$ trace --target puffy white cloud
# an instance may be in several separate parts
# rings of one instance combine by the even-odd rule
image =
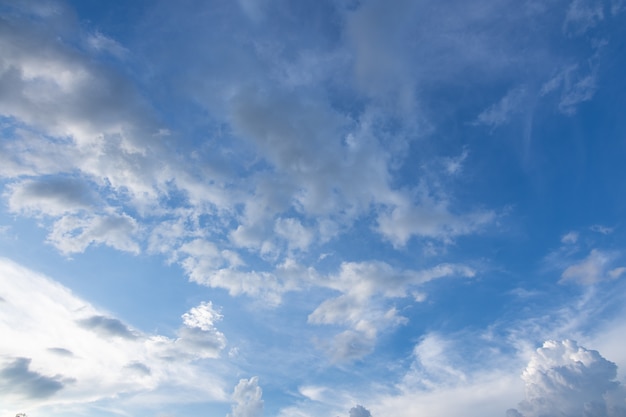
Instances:
[[[490,210],[478,210],[472,213],[457,214],[451,210],[450,203],[445,196],[435,196],[422,184],[416,193],[415,203],[403,196],[398,196],[397,203],[388,207],[378,218],[378,231],[398,248],[404,246],[412,236],[448,241],[456,237],[477,232],[495,220],[496,214]]]
[[[0,346],[0,385],[5,394],[0,410],[5,414],[25,406],[32,410],[38,409],[45,414],[45,407],[63,408],[99,402],[124,394],[129,402],[140,401],[141,396],[158,392],[159,396],[151,401],[191,401],[222,400],[226,399],[222,377],[196,360],[217,357],[226,344],[225,336],[212,325],[220,318],[210,303],[203,303],[183,315],[183,322],[175,337],[145,333],[98,309],[73,294],[66,288],[48,278],[5,259],[0,259],[0,332],[3,336]],[[188,393],[183,397],[168,396],[168,391],[179,387]]]
[[[138,254],[141,250],[137,237],[140,227],[135,219],[126,214],[112,214],[81,217],[69,215],[62,217],[54,222],[52,230],[46,239],[63,253],[68,254],[83,252],[90,245],[104,244],[119,250]]]
[[[583,70],[578,64],[574,64],[562,69],[561,71],[544,83],[540,92],[542,96],[556,91],[560,91],[560,97],[558,107],[561,112],[571,115],[575,113],[578,104],[590,100],[594,95],[597,88],[597,76],[593,67],[588,71]]]
[[[232,408],[232,413],[228,414],[228,417],[261,417],[263,413],[263,407],[264,403],[262,399],[262,390],[258,384],[258,377],[253,377],[249,379],[241,379],[233,391],[232,398],[235,403]]]
[[[547,341],[536,351],[522,375],[526,388],[526,398],[519,405],[518,409],[509,410],[506,416],[519,417],[561,416],[568,417],[580,416],[591,417],[626,417],[626,389],[615,380],[616,374],[616,365],[607,360],[596,351],[587,349],[570,340],[558,341]]]

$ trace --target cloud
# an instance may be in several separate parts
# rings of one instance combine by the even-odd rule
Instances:
[[[489,126],[493,128],[501,125],[507,123],[514,114],[525,111],[525,106],[528,93],[524,87],[518,87],[510,90],[498,103],[494,104],[479,114],[475,123]]]
[[[404,247],[412,236],[446,241],[450,241],[456,237],[476,233],[494,221],[496,217],[495,211],[487,210],[478,210],[472,213],[455,213],[451,211],[450,202],[445,196],[434,195],[422,184],[416,192],[415,204],[405,197],[399,197],[397,203],[388,207],[378,218],[378,225],[377,229],[383,236],[391,241],[395,247]]]
[[[564,68],[549,80],[543,84],[541,91],[541,95],[546,95],[555,91],[560,91],[560,96],[558,108],[562,113],[570,115],[575,114],[578,104],[592,99],[597,89],[597,77],[596,70],[593,66],[587,71],[581,68],[578,63]]]
[[[78,325],[84,328],[95,332],[106,337],[120,337],[126,339],[135,339],[138,335],[127,327],[124,323],[117,319],[101,316],[93,316],[89,318],[77,321]]]
[[[184,326],[178,331],[179,339],[177,343],[185,346],[185,349],[200,357],[217,357],[222,350],[226,347],[227,341],[225,335],[215,327],[216,322],[220,321],[223,317],[219,312],[214,309],[211,301],[202,303],[198,306],[193,308],[182,316]]]
[[[616,258],[618,254],[593,249],[587,257],[583,260],[567,267],[563,272],[561,276],[560,283],[570,282],[587,285],[594,284],[609,279],[615,279],[622,275],[626,268],[623,267],[611,268],[611,265]]]
[[[36,180],[27,180],[10,185],[7,192],[8,196],[9,209],[14,212],[27,212],[40,213],[48,215],[60,215],[89,209],[93,207],[95,200],[93,193],[89,185],[82,180],[71,178],[55,178]]]
[[[580,35],[599,24],[604,18],[604,2],[599,0],[573,0],[570,4],[568,8],[563,26],[563,31],[571,36]]]
[[[564,244],[575,244],[578,240],[579,236],[579,232],[571,231],[561,237],[561,242]]]
[[[356,405],[356,406],[349,410],[349,417],[372,417],[372,416],[369,410],[368,410],[364,407],[360,405]]]
[[[207,318],[213,310],[210,303],[203,303],[186,313],[189,326],[183,322],[176,337],[157,334],[146,334],[97,309],[54,281],[6,259],[0,259],[0,286],[4,300],[0,305],[1,313],[4,320],[0,321],[0,332],[3,336],[0,351],[0,358],[16,358],[2,364],[2,381],[12,381],[12,396],[3,400],[3,408],[19,408],[27,402],[32,409],[50,407],[60,408],[81,405],[87,407],[95,402],[106,403],[107,399],[124,395],[125,401],[140,403],[143,395],[156,394],[149,402],[188,402],[226,399],[221,375],[196,360],[215,358],[224,346],[226,337],[214,327],[210,327]],[[186,392],[185,396],[171,395],[171,391],[182,390]],[[19,320],[20,326],[10,325]]]
[[[261,417],[263,413],[263,408],[262,391],[258,384],[258,377],[253,377],[249,379],[241,379],[236,386],[232,395],[232,398],[235,403],[232,408],[232,413],[227,414],[227,417]]]
[[[43,375],[30,369],[31,359],[27,358],[16,358],[11,362],[3,366],[0,371],[0,385],[3,391],[9,393],[18,393],[29,399],[35,400],[49,397],[53,395],[64,388],[66,384],[74,382],[73,380],[57,375],[51,377]]]
[[[398,311],[388,300],[396,298],[403,298],[409,296],[409,291],[433,280],[449,277],[474,277],[475,271],[466,265],[442,264],[421,271],[407,270],[398,270],[383,262],[366,262],[356,263],[344,262],[336,274],[326,277],[317,276],[317,284],[342,292],[338,297],[325,300],[308,316],[307,321],[313,324],[342,325],[349,328],[336,335],[331,341],[322,343],[321,347],[329,352],[334,361],[352,360],[361,358],[373,350],[379,332],[407,323],[408,319],[400,315]]]
[[[589,230],[606,235],[610,234],[614,232],[615,228],[605,226],[601,225],[592,225]]]
[[[582,416],[597,417],[621,417],[626,415],[626,390],[616,380],[616,365],[605,359],[596,351],[587,349],[570,340],[558,341],[547,341],[536,351],[522,375],[526,388],[526,398],[520,403],[518,408],[507,411],[508,417],[534,417],[559,415],[566,417]]]
[[[80,217],[70,215],[62,217],[54,222],[47,241],[56,247],[62,254],[82,253],[91,245],[103,244],[119,250],[136,254],[140,253],[140,246],[136,239],[140,227],[136,220],[123,212],[122,214],[95,215]]]

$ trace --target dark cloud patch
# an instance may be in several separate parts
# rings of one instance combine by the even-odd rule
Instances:
[[[26,183],[23,187],[22,191],[25,197],[36,197],[40,199],[57,200],[73,205],[81,207],[88,207],[93,201],[91,189],[84,181],[70,178],[54,177]]]
[[[31,361],[29,358],[17,358],[7,366],[0,370],[0,391],[11,392],[15,392],[29,398],[36,399],[46,398],[51,396],[65,387],[66,383],[74,381],[70,379],[65,379],[58,375],[52,377],[43,375],[29,369]]]
[[[179,339],[177,340],[177,344],[183,345],[187,351],[200,357],[217,357],[219,353],[226,345],[226,339],[224,335],[214,329],[206,331],[196,327],[192,328],[188,327],[182,327],[179,332]]]
[[[151,372],[150,368],[146,365],[140,362],[132,362],[125,366],[125,368],[143,376],[147,376],[151,374]]]
[[[349,417],[372,417],[372,416],[369,410],[368,410],[364,407],[360,405],[356,405],[356,406],[349,410]]]
[[[120,337],[126,339],[135,339],[139,336],[135,332],[131,330],[122,322],[120,320],[103,316],[93,316],[87,319],[79,320],[77,323],[82,327],[93,331],[105,337]]]
[[[67,349],[58,347],[53,347],[46,349],[50,352],[55,354],[59,356],[68,357],[72,357],[74,356],[73,352]]]

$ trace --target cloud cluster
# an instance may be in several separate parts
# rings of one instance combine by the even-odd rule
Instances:
[[[522,375],[526,388],[526,398],[519,405],[518,409],[507,410],[506,417],[538,417],[542,416],[587,417],[626,417],[626,390],[616,379],[616,365],[602,357],[597,351],[587,349],[570,340],[558,341],[547,341],[536,351]]]
[[[195,396],[195,400],[225,400],[221,376],[203,367],[201,359],[216,358],[226,345],[226,337],[214,327],[221,317],[209,301],[193,308],[183,315],[183,322],[175,335],[146,334],[99,310],[72,294],[69,290],[45,277],[5,259],[0,259],[0,282],[2,301],[0,305],[0,332],[4,336],[0,348],[0,385],[5,395],[1,409],[7,410],[28,404],[30,408],[70,401],[102,401],[123,394],[133,396],[152,391],[167,391],[168,387],[183,387]],[[194,398],[172,398],[171,401],[190,401]],[[20,325],[16,327],[10,318],[19,318]]]
[[[337,272],[319,272],[312,263],[325,244],[339,242],[360,221],[366,221],[366,233],[380,244],[403,248],[417,238],[448,245],[461,236],[477,233],[495,221],[496,211],[480,208],[463,211],[446,190],[422,178],[418,184],[401,184],[395,172],[406,156],[409,143],[422,129],[404,116],[416,100],[401,84],[386,87],[386,71],[397,73],[397,83],[413,83],[405,66],[381,67],[380,57],[395,40],[386,34],[394,19],[378,21],[375,2],[352,12],[338,5],[322,11],[345,18],[349,44],[334,36],[324,46],[299,27],[297,39],[258,33],[248,24],[252,9],[231,4],[213,17],[242,28],[239,36],[211,31],[221,25],[203,21],[183,9],[161,4],[150,15],[160,22],[153,30],[164,33],[177,13],[188,23],[189,34],[203,38],[218,37],[227,48],[206,50],[188,39],[166,37],[186,46],[167,48],[167,56],[151,57],[159,64],[153,69],[171,91],[183,91],[187,96],[172,99],[197,102],[221,130],[211,138],[199,138],[180,127],[187,117],[174,109],[165,117],[156,110],[163,105],[123,69],[135,53],[151,54],[151,39],[134,44],[144,49],[135,52],[103,33],[80,24],[68,7],[57,7],[54,13],[37,13],[39,3],[12,7],[0,24],[0,81],[7,89],[0,102],[7,140],[0,145],[0,173],[5,185],[3,195],[12,213],[36,218],[48,231],[47,241],[67,257],[100,245],[133,254],[152,253],[179,265],[192,282],[259,299],[266,305],[277,306],[288,292],[320,287],[340,292],[338,296],[322,302],[309,316],[309,324],[340,325],[345,329],[322,347],[336,360],[361,358],[373,350],[379,331],[406,322],[390,301],[429,280],[420,276],[428,272],[378,263],[343,263]],[[194,326],[181,328],[178,346],[193,345],[209,356],[225,346],[225,336],[214,330],[209,344],[200,341],[208,331]],[[321,84],[333,90],[336,76],[359,80],[333,98],[315,93]],[[168,62],[189,62],[186,81],[157,73],[168,69]],[[471,276],[466,268],[441,264],[442,276]],[[92,324],[103,334],[116,326],[91,316],[82,325]],[[354,94],[365,106],[357,112],[339,103]],[[402,95],[402,105],[390,111],[385,104]],[[298,43],[311,41],[312,47],[292,56],[287,50],[302,51]],[[404,53],[400,50],[389,50],[388,63]],[[371,291],[374,285],[387,286],[382,296]],[[211,64],[207,54],[220,56],[220,65]],[[387,131],[391,120],[398,121],[397,133]],[[163,120],[178,119],[176,126],[167,126]],[[195,82],[193,89],[173,87]],[[282,50],[272,46],[279,40],[285,43]],[[261,8],[251,15],[262,17]]]

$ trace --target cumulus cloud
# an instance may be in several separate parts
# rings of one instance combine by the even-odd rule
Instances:
[[[227,415],[227,417],[261,417],[263,414],[263,407],[264,403],[262,399],[262,390],[258,384],[258,377],[253,377],[249,379],[241,379],[236,386],[232,395],[232,399],[235,403],[232,407],[232,412]]]
[[[227,341],[225,335],[216,328],[215,324],[223,318],[221,314],[213,308],[211,301],[202,303],[198,306],[193,308],[182,316],[184,326],[178,332],[179,338],[177,343],[185,346],[187,350],[200,357],[217,357],[222,350],[226,347]]]
[[[536,351],[522,375],[526,388],[526,397],[519,405],[518,409],[507,410],[507,417],[523,417],[558,416],[571,417],[577,416],[600,417],[626,417],[626,389],[615,380],[617,367],[594,350],[589,350],[570,340],[558,341],[547,341]]]

